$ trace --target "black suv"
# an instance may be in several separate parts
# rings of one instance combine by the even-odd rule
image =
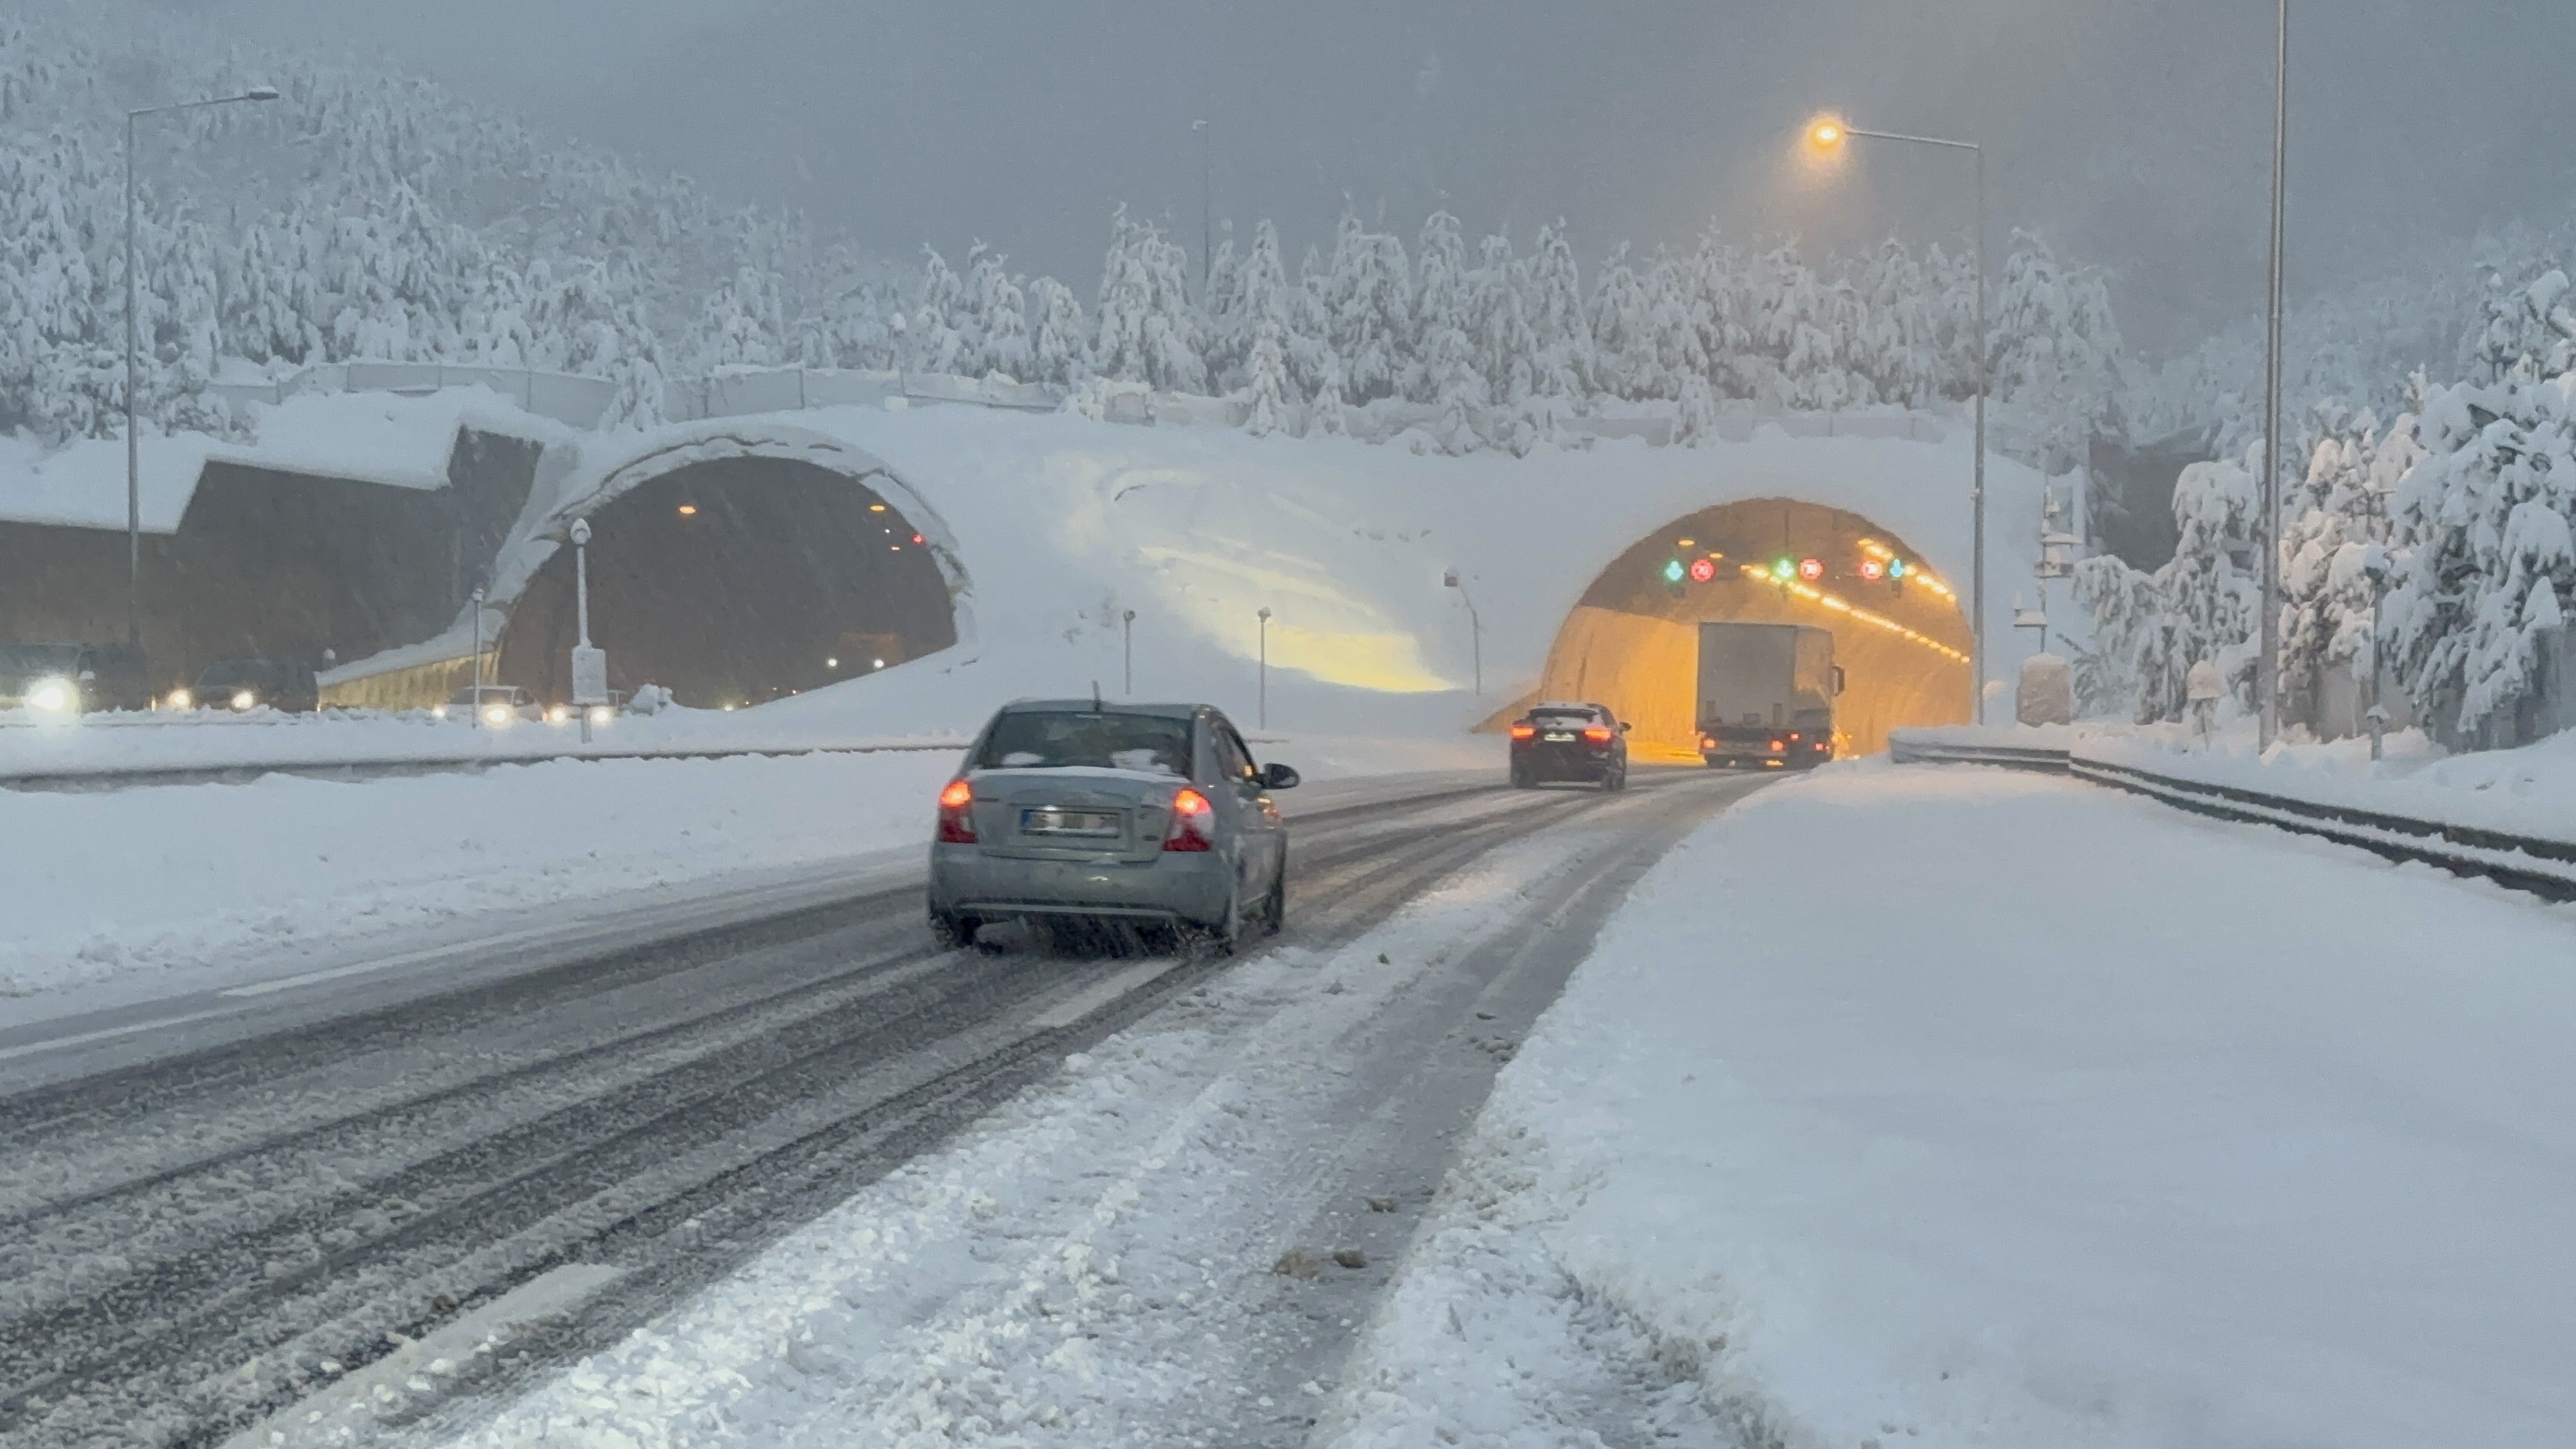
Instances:
[[[1595,785],[1604,790],[1624,790],[1628,775],[1627,725],[1618,721],[1607,706],[1592,703],[1546,702],[1535,705],[1509,728],[1511,784],[1516,788],[1530,788],[1546,782],[1575,782]]]

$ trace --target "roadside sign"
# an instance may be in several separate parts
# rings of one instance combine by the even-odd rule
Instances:
[[[607,704],[610,700],[607,678],[607,658],[604,650],[596,647],[575,646],[571,652],[572,678],[572,703],[576,706]]]

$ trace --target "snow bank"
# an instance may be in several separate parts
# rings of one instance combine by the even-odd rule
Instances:
[[[2564,912],[2358,854],[2204,822],[2082,785],[1999,772],[1900,768],[1874,762],[1773,789],[1715,821],[1653,872],[1510,1067],[1348,1379],[1327,1444],[1513,1446],[1576,1442],[1564,1416],[1614,1325],[1645,1348],[1625,1369],[1640,1396],[1672,1383],[1702,1397],[1747,1442],[1807,1445],[2150,1446],[2517,1444],[2562,1440],[2576,1407],[2575,1291],[2576,1087],[2563,1029],[2576,1004]]]
[[[2385,736],[2382,761],[2370,761],[2367,739],[2276,745],[2270,752],[2259,751],[2250,730],[2231,731],[2197,747],[2179,727],[2134,731],[2086,731],[2076,749],[2083,757],[2192,781],[2242,788],[2319,804],[2354,807],[2432,821],[2576,844],[2576,731],[2556,735],[2520,749],[2449,755],[2417,730]]]
[[[445,488],[450,455],[460,427],[470,426],[543,441],[571,436],[562,425],[529,413],[485,386],[447,388],[421,396],[380,393],[304,393],[245,405],[252,440],[235,444],[200,433],[148,436],[141,441],[138,483],[141,528],[155,534],[175,534],[208,461],[228,462],[266,470],[422,489]],[[0,520],[121,530],[127,525],[124,439],[84,439],[48,452],[23,434],[0,435]]]

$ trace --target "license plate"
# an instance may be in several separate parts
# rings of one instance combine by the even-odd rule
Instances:
[[[1548,742],[1571,742],[1577,737],[1571,732],[1552,732],[1543,735],[1543,739]]]
[[[1020,821],[1023,834],[1096,838],[1117,836],[1121,833],[1120,816],[1112,813],[1086,812],[1045,808],[1024,810]]]

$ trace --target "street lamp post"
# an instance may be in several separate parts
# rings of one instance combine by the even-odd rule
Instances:
[[[128,110],[125,119],[124,156],[125,225],[124,230],[125,312],[124,399],[129,549],[128,644],[139,648],[139,438],[137,420],[139,330],[137,272],[137,230],[138,192],[135,165],[138,120],[142,117],[234,103],[274,101],[280,96],[274,86],[253,86],[241,94]]]
[[[2269,748],[2279,730],[2279,626],[2281,579],[2280,540],[2280,413],[2281,409],[2286,138],[2286,97],[2289,27],[2289,0],[2279,0],[2276,46],[2276,80],[2267,298],[2266,379],[2263,476],[2260,487],[2262,556],[2257,685],[2259,700],[2259,748]]]
[[[1267,665],[1267,626],[1273,615],[1270,607],[1264,606],[1258,612],[1260,634],[1259,651],[1258,719],[1260,727],[1266,730],[1267,726],[1266,681]]]
[[[1474,688],[1477,696],[1481,698],[1481,622],[1480,617],[1457,572],[1451,569],[1444,574],[1444,586],[1458,591],[1471,619],[1471,645],[1474,674]]]
[[[609,704],[605,651],[593,647],[588,630],[588,611],[586,549],[593,532],[586,518],[573,520],[568,532],[575,550],[577,642],[571,653],[572,705],[580,717],[581,743],[591,744],[592,710]]]
[[[1136,617],[1136,610],[1127,609],[1122,611],[1123,691],[1127,697],[1133,698],[1132,641],[1132,627]]]
[[[1853,128],[1829,117],[1812,123],[1808,133],[1810,143],[1821,150],[1835,150],[1854,136],[1969,152],[1974,162],[1975,225],[1972,248],[1977,279],[1975,310],[1976,393],[1974,403],[1974,457],[1972,487],[1972,685],[1974,716],[1979,725],[1985,722],[1986,615],[1985,598],[1985,542],[1986,405],[1990,386],[1990,355],[1986,309],[1987,277],[1984,256],[1986,197],[1985,155],[1978,143]]]
[[[1202,118],[1193,121],[1193,129],[1202,141],[1202,210],[1201,293],[1203,300],[1209,279],[1212,253],[1212,131],[1208,121]]]

